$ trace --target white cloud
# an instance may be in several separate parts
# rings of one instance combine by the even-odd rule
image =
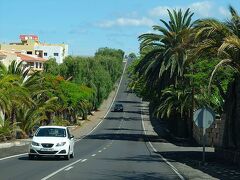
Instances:
[[[168,12],[167,9],[171,9],[171,7],[165,6],[159,6],[155,8],[153,8],[153,9],[149,11],[150,16],[157,17],[168,16]]]
[[[190,10],[191,10],[197,14],[199,14],[201,16],[206,17],[210,16],[212,8],[212,3],[208,1],[203,1],[201,2],[197,2],[189,5]]]
[[[153,20],[152,20],[148,18],[145,17],[141,18],[119,18],[115,20],[104,21],[97,24],[98,26],[103,28],[107,28],[115,26],[152,26],[154,24]]]
[[[223,7],[219,7],[219,9],[218,9],[220,14],[224,16],[229,16],[230,15],[229,11],[225,8]]]
[[[159,17],[159,18],[168,16],[168,14],[167,9],[171,10],[172,9],[180,9],[187,10],[185,9],[190,8],[191,11],[203,17],[205,17],[210,16],[212,9],[213,6],[211,2],[209,1],[200,1],[198,2],[197,2],[190,4],[186,6],[177,6],[173,7],[163,6],[159,6],[154,8],[149,11],[149,15],[155,17]]]

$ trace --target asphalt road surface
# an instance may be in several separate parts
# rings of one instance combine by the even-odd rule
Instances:
[[[29,161],[27,155],[6,159],[0,161],[0,179],[4,180],[9,179],[13,180],[54,179],[58,180],[61,179],[95,179],[100,180],[129,179],[133,180],[144,179],[180,179],[168,164],[159,156],[154,153],[152,148],[147,142],[148,140],[144,134],[141,115],[141,100],[132,93],[127,93],[127,76],[124,75],[117,95],[115,101],[124,105],[124,112],[109,112],[105,119],[92,133],[75,143],[75,157],[69,161],[65,160],[59,160],[52,158],[43,158]]]

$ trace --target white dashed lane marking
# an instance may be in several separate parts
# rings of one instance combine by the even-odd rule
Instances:
[[[103,121],[103,119],[105,119],[110,111],[113,105],[118,94],[118,92],[120,88],[120,86],[122,82],[123,76],[125,72],[127,64],[127,61],[124,66],[123,72],[119,83],[117,88],[116,93],[113,99],[111,104],[108,109],[103,118],[88,134],[77,140],[74,142],[78,142],[80,141],[84,138],[92,133]],[[58,173],[71,166],[79,162],[84,162],[88,160],[86,159],[83,160],[79,159],[78,160],[63,167],[43,178],[40,180],[46,180],[50,178]],[[21,156],[26,154],[28,153],[23,153],[25,154],[21,154],[17,155],[4,158],[0,159],[0,161],[6,159],[14,157]]]
[[[46,180],[50,178],[55,175],[61,171],[63,171],[63,170],[68,168],[69,167],[70,167],[75,164],[83,160],[81,159],[79,159],[74,162],[68,165],[63,167],[64,168],[60,168],[60,169],[56,171],[41,179],[42,180]]]
[[[90,155],[93,157],[97,155],[95,154]]]
[[[84,162],[88,160],[87,159],[84,159],[80,162]]]
[[[74,167],[71,166],[67,168],[66,167],[65,171],[68,171]]]

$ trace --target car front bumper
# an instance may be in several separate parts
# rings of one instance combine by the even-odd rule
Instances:
[[[47,156],[51,156],[60,155],[58,156],[64,155],[68,155],[69,147],[65,145],[65,146],[56,147],[46,148],[40,146],[36,146],[30,145],[29,154],[32,155],[38,155]]]

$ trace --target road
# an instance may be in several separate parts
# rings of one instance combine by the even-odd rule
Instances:
[[[28,160],[27,155],[6,159],[0,161],[0,179],[6,180],[7,179],[29,180],[38,179],[85,179],[105,179],[129,179],[133,180],[138,179],[179,179],[179,177],[165,161],[160,156],[155,154],[151,146],[147,142],[148,140],[144,134],[142,123],[141,110],[141,99],[135,96],[135,94],[127,92],[127,77],[124,75],[119,88],[115,101],[123,104],[124,108],[124,112],[109,112],[105,119],[92,133],[75,143],[75,157],[69,161],[63,160],[57,160],[53,158],[44,158],[36,160]]]

